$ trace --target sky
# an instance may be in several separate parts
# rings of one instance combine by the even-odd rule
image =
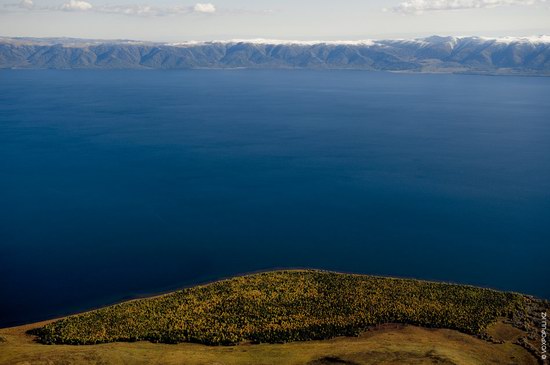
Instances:
[[[249,39],[256,38],[294,40],[346,40],[412,38],[434,35],[471,35],[495,37],[510,36],[550,35],[550,0],[277,0],[201,0],[197,2],[180,0],[0,0],[0,36],[16,37],[66,37],[104,39],[128,39],[167,42],[206,40]]]

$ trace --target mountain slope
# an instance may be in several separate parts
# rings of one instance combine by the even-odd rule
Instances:
[[[492,39],[476,37],[433,37],[410,40],[400,40],[324,42],[273,41],[265,40],[213,42],[190,42],[173,44],[126,41],[109,41],[62,39],[0,38],[0,68],[41,68],[64,69],[80,68],[101,69],[129,69],[142,68],[165,69],[216,68],[300,68],[323,69],[353,69],[422,72],[453,72],[505,74],[550,75],[550,37]]]

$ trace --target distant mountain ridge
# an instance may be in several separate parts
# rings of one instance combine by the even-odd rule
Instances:
[[[478,37],[447,37],[433,36],[425,38],[406,40],[319,41],[240,40],[199,42],[161,43],[124,40],[109,41],[63,38],[14,38],[0,37],[0,68],[71,69],[182,69],[205,68],[256,68],[353,69],[382,71],[467,73],[535,75],[550,76],[550,36],[490,38]]]

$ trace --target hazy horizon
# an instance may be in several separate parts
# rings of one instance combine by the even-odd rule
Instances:
[[[451,34],[431,34],[423,36],[413,37],[384,37],[362,38],[336,38],[332,39],[328,38],[313,37],[309,39],[287,38],[261,38],[263,37],[234,38],[224,37],[208,39],[194,39],[175,41],[150,40],[134,38],[91,38],[64,36],[46,36],[42,37],[28,36],[7,36],[0,34],[0,39],[25,39],[40,40],[59,39],[83,41],[105,41],[136,42],[153,43],[182,44],[228,42],[263,43],[275,43],[288,44],[301,43],[310,45],[320,43],[336,44],[340,43],[345,44],[357,44],[370,41],[402,40],[406,41],[411,40],[420,40],[432,37],[451,38],[475,38],[491,40],[529,40],[535,42],[539,42],[550,43],[550,32],[546,34],[511,35],[501,36],[492,36],[480,34],[473,35]]]

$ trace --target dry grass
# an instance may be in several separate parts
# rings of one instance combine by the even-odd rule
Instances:
[[[347,364],[462,364],[466,365],[485,364],[536,364],[535,358],[522,348],[508,342],[504,344],[493,344],[453,330],[435,329],[426,329],[412,326],[388,325],[376,330],[369,331],[356,338],[339,338],[331,340],[269,345],[244,345],[232,347],[212,347],[195,344],[180,344],[176,345],[154,344],[148,342],[107,344],[88,346],[44,345],[34,342],[32,337],[24,333],[30,326],[0,330],[0,334],[7,341],[0,344],[0,365],[47,364],[137,364],[234,365],[238,364],[249,365],[305,364],[312,365]]]
[[[504,323],[502,320],[493,324],[488,327],[487,332],[490,336],[497,340],[509,342],[515,342],[521,337],[525,335],[525,332],[508,324]]]
[[[340,337],[322,341],[292,342],[281,344],[254,344],[246,343],[236,346],[207,346],[193,343],[167,344],[157,344],[149,342],[109,343],[82,346],[62,345],[46,345],[36,342],[37,338],[28,334],[28,330],[65,322],[51,321],[0,330],[0,361],[0,365],[59,364],[132,364],[239,365],[302,365],[427,364],[470,365],[483,364],[524,365],[537,364],[535,357],[522,347],[513,343],[520,337],[526,337],[525,332],[505,323],[503,317],[498,322],[489,325],[486,332],[494,338],[505,342],[499,344],[491,342],[451,329],[431,329],[403,324],[383,324],[361,333],[358,337]],[[410,281],[389,281],[392,286],[398,284],[400,290],[413,288],[416,293],[428,293],[434,299],[440,300],[433,292],[453,293],[457,290],[475,295],[485,304],[506,303],[498,301],[500,293],[467,287],[454,287],[438,284]],[[239,290],[229,292],[248,296],[251,290],[258,296],[256,286],[266,278],[269,285],[273,284],[274,275],[287,287],[304,286],[304,282],[296,284],[288,281],[287,272],[233,279],[197,289],[209,298],[212,289],[221,288],[226,294],[228,285]],[[106,309],[106,314],[119,313],[118,309],[152,303],[161,300],[173,300],[173,294],[131,302]],[[347,284],[342,287],[341,278],[356,284],[362,278],[357,276],[330,276],[329,283],[338,282],[338,288],[348,288]],[[376,296],[392,295],[394,287],[387,284],[386,279],[375,278],[377,284],[386,284],[386,291],[377,292]],[[70,317],[79,323],[82,317],[95,316],[100,322],[106,318],[96,312]],[[296,275],[307,278],[317,275],[324,279],[326,274],[291,272],[290,277],[294,279]],[[298,291],[285,295],[301,297]],[[269,287],[261,286],[264,292],[270,294]],[[509,298],[515,303],[519,296],[513,295]],[[311,305],[309,301],[301,301],[302,305]]]

